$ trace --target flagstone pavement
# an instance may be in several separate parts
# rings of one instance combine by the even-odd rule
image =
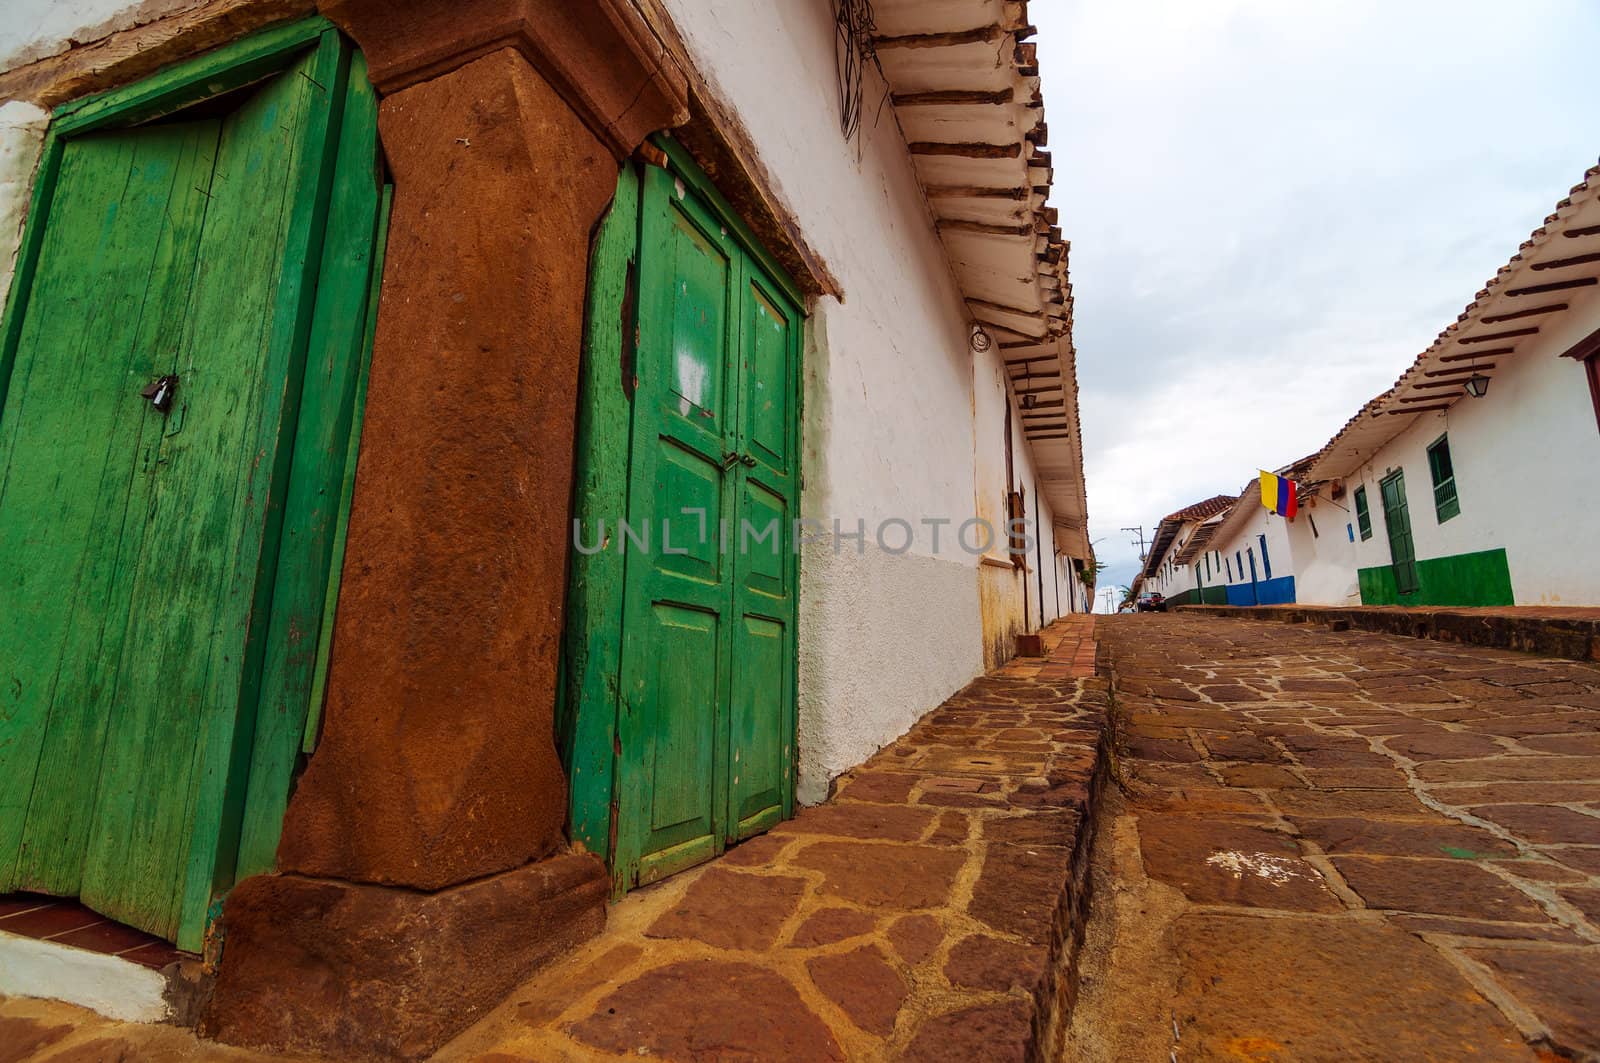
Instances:
[[[1600,666],[1375,633],[1178,614],[1101,619],[1101,663],[1112,671],[1123,792],[1108,798],[1098,835],[1080,993],[1064,1059],[1405,1060],[1600,1059]]]
[[[531,980],[435,1056],[437,1060],[512,1063],[650,1057],[678,1060],[1019,1060],[1039,1058],[1060,1032],[1073,988],[1068,972],[1083,926],[1090,832],[1105,757],[1106,681],[1094,676],[1093,617],[1064,617],[1044,633],[1045,657],[1019,660],[968,685],[862,766],[839,779],[834,798],[703,866],[633,892],[611,908],[603,935]],[[177,1029],[129,1027],[46,1001],[0,1000],[0,1061],[264,1059],[200,1041]],[[7,1040],[33,1046],[26,1055],[7,1055]]]
[[[512,1063],[652,1057],[681,1060],[1245,1060],[1600,1060],[1600,665],[1325,626],[1178,614],[1065,619],[1046,633],[1046,657],[1018,659],[967,687],[839,784],[835,798],[703,867],[634,892],[614,907],[602,936],[532,979],[435,1057],[449,1063]],[[126,1027],[48,1001],[0,1000],[0,1061],[261,1060],[170,1028]]]

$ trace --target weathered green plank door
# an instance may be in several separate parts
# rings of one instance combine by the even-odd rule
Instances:
[[[1398,591],[1402,595],[1415,593],[1420,587],[1413,536],[1404,485],[1403,470],[1398,470],[1380,482],[1386,529],[1391,549],[1391,561]]]
[[[650,167],[643,180],[638,265],[639,315],[626,534],[618,536],[626,553],[614,873],[622,887],[648,882],[710,857],[736,839],[775,824],[792,802],[794,703],[794,608],[797,561],[791,546],[797,487],[799,312],[700,195],[668,170]]]
[[[99,912],[173,939],[182,923],[193,948],[218,867],[229,860],[225,803],[241,801],[240,754],[247,754],[315,288],[306,264],[319,250],[330,171],[331,97],[341,86],[348,59],[331,36],[275,77],[205,110],[206,117],[76,135],[64,143],[0,418],[0,874],[0,892],[18,888],[80,897]],[[163,410],[141,391],[164,377],[177,377],[171,404]]]

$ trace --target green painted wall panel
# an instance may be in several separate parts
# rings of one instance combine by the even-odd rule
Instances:
[[[1399,594],[1392,567],[1387,565],[1358,569],[1358,579],[1363,605],[1487,606],[1510,605],[1514,600],[1506,552],[1500,549],[1420,560],[1416,562],[1420,587],[1416,594]]]

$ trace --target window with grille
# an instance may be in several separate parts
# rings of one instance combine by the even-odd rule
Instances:
[[[1454,480],[1450,449],[1447,436],[1442,436],[1427,449],[1430,472],[1432,480],[1437,521],[1442,524],[1460,513],[1459,501]]]
[[[1365,486],[1357,487],[1354,496],[1355,506],[1361,541],[1369,540],[1373,533],[1371,516]]]

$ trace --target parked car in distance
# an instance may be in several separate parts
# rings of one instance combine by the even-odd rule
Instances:
[[[1137,607],[1139,612],[1167,612],[1167,607],[1164,596],[1158,593],[1148,593],[1140,596]]]

